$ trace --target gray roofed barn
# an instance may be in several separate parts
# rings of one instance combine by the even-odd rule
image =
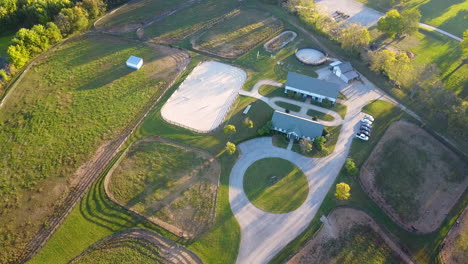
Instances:
[[[280,132],[287,134],[289,138],[293,137],[294,139],[307,138],[311,140],[319,136],[322,136],[324,126],[316,122],[300,117],[278,111],[275,111],[273,115],[272,120],[273,129]]]
[[[339,85],[337,84],[321,80],[293,72],[289,72],[287,78],[286,87],[291,87],[303,91],[314,94],[322,95],[329,98],[336,99],[338,95],[339,91]]]

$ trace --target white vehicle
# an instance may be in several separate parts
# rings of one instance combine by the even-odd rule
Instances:
[[[372,123],[373,122],[367,119],[363,118],[362,120],[361,118],[361,124],[367,124],[371,125]]]
[[[368,121],[374,122],[374,118],[370,115],[366,115],[365,114],[364,119],[370,120]]]
[[[367,141],[369,140],[369,137],[362,133],[357,133],[356,136],[356,138],[358,138],[362,140]]]

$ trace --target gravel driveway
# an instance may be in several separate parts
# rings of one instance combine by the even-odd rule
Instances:
[[[237,263],[266,263],[270,260],[285,246],[302,232],[312,220],[345,161],[360,119],[363,114],[360,113],[361,108],[369,102],[375,99],[385,97],[377,90],[373,89],[371,84],[363,84],[356,82],[342,89],[348,100],[344,102],[349,108],[334,152],[324,158],[308,158],[294,152],[272,146],[271,137],[258,138],[242,143],[238,146],[241,154],[237,162],[231,171],[230,180],[229,199],[232,210],[241,227],[241,240]],[[251,204],[243,190],[243,177],[246,170],[253,162],[268,157],[277,157],[291,161],[303,170],[308,180],[309,186],[309,193],[305,202],[295,211],[284,214],[275,214],[262,211]]]

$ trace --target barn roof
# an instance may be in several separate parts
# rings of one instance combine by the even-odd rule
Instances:
[[[311,120],[278,111],[275,111],[273,115],[272,120],[273,127],[284,129],[288,133],[294,132],[297,136],[302,137],[309,137],[311,140],[319,136],[322,136],[324,126],[318,123]]]
[[[339,91],[339,85],[331,82],[321,80],[293,72],[289,72],[287,78],[286,86],[294,88],[311,93],[313,93],[325,96],[336,99],[338,95]]]

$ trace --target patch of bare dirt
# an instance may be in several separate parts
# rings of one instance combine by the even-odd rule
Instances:
[[[117,200],[109,189],[109,185],[112,180],[112,174],[126,154],[125,152],[121,158],[108,173],[105,180],[105,190],[108,196],[115,202],[120,204],[131,211],[146,218],[156,224],[177,235],[186,239],[192,239],[204,233],[212,225],[215,215],[219,178],[221,170],[220,164],[215,158],[205,151],[175,142],[169,139],[153,136],[141,140],[134,144],[143,144],[154,141],[157,141],[190,151],[194,152],[205,161],[199,166],[193,168],[189,171],[175,183],[176,187],[170,189],[170,193],[166,195],[160,200],[154,201],[152,205],[142,211],[134,207],[130,207],[121,203]]]
[[[454,153],[420,127],[404,121],[397,121],[390,126],[367,160],[362,167],[360,173],[360,179],[363,186],[373,200],[397,223],[408,231],[424,233],[428,233],[437,229],[468,186],[468,165]],[[385,143],[395,139],[403,139],[408,147],[421,152],[420,156],[424,156],[427,161],[423,166],[422,172],[419,176],[423,179],[421,185],[416,189],[412,189],[410,194],[413,198],[412,200],[417,201],[420,205],[419,210],[414,211],[413,220],[407,219],[391,206],[386,201],[384,196],[376,184],[376,176],[380,165],[387,153],[384,149]],[[456,171],[462,174],[462,181],[451,181],[447,180],[448,175],[452,175]],[[398,181],[398,175],[395,175],[395,181]],[[405,155],[404,150],[400,155]],[[419,166],[415,160],[415,166]]]
[[[274,53],[280,50],[289,43],[291,42],[297,37],[297,33],[292,31],[284,31],[264,44],[264,49],[268,52]]]
[[[92,245],[72,260],[69,262],[72,263],[79,262],[80,258],[90,253],[95,250],[109,249],[127,246],[132,242],[136,240],[140,243],[148,244],[148,248],[152,246],[158,249],[153,257],[163,263],[174,264],[201,264],[203,263],[199,257],[194,253],[186,248],[168,239],[148,230],[140,228],[132,228],[111,235],[99,241]]]
[[[447,235],[441,247],[442,248],[440,254],[443,263],[448,264],[461,264],[468,263],[468,209],[465,209],[451,229]]]
[[[377,225],[372,218],[365,213],[359,210],[350,208],[337,208],[326,219],[323,217],[324,226],[317,232],[315,236],[308,241],[303,248],[298,251],[287,263],[290,264],[328,263],[335,263],[334,256],[330,256],[330,252],[334,250],[340,250],[340,248],[334,248],[337,241],[345,239],[353,228],[364,226],[370,227],[385,243],[378,246],[382,247],[386,247],[399,258],[402,263],[414,263],[411,259],[394,240]]]

